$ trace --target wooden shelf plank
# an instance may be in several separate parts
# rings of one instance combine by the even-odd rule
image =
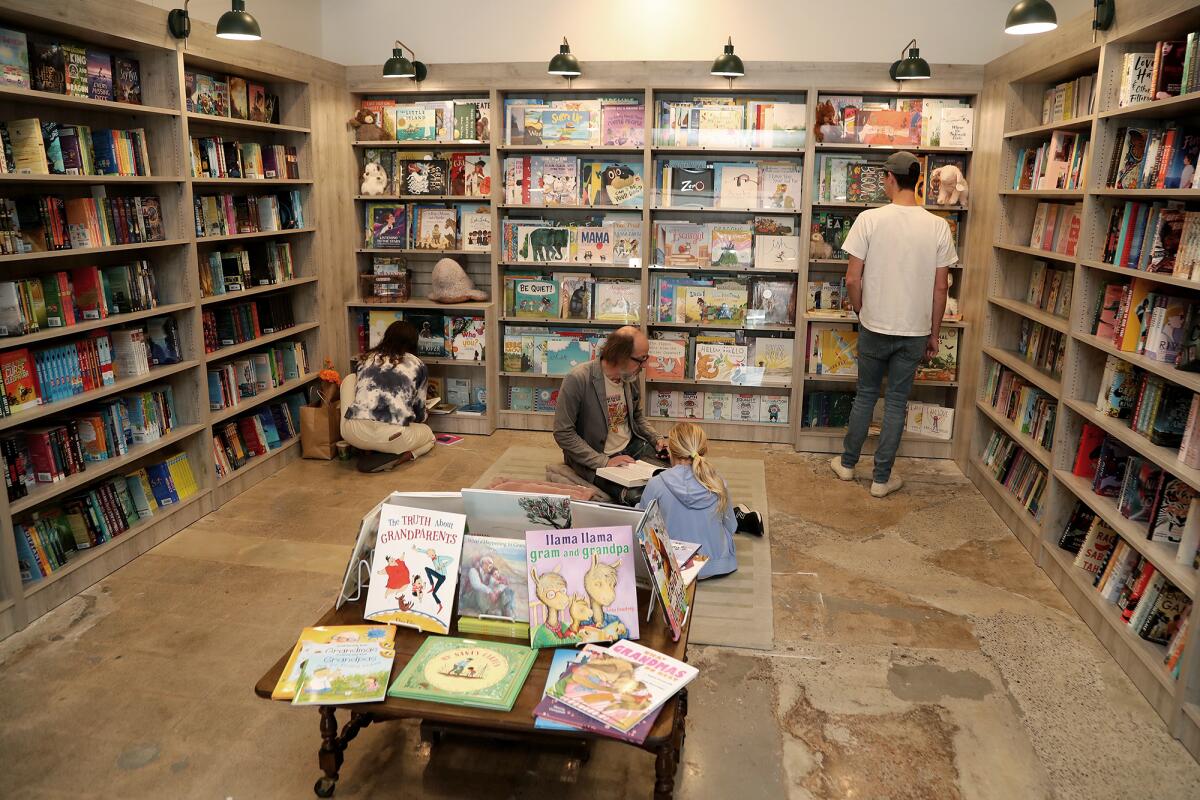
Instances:
[[[1200,281],[1175,276],[1161,273],[1152,273],[1119,266],[1096,260],[1082,260],[1078,263],[1085,267],[1109,272],[1134,278],[1139,278],[1159,284],[1175,286],[1190,289],[1200,289]]]
[[[1092,490],[1091,482],[1064,469],[1055,469],[1054,476],[1078,498],[1087,505],[1131,547],[1152,563],[1155,568],[1190,598],[1196,599],[1198,582],[1197,571],[1175,561],[1176,547],[1147,539],[1147,524],[1130,521],[1121,514],[1113,498],[1097,495]]]
[[[365,195],[359,194],[354,196],[354,200],[367,201],[391,201],[433,203],[444,202],[442,203],[459,202],[490,204],[490,197],[486,196],[481,197],[461,195]]]
[[[816,151],[848,151],[852,152],[873,151],[890,152],[905,151],[915,153],[944,154],[971,154],[972,148],[967,147],[917,146],[870,144],[853,142],[847,143],[825,143],[819,142],[815,144]]]
[[[1069,328],[1069,319],[1050,313],[1022,301],[995,296],[988,296],[988,302],[1053,329],[1065,333]]]
[[[1192,92],[1187,94],[1163,100],[1149,101],[1100,112],[1099,118],[1104,120],[1122,117],[1129,117],[1142,119],[1178,117],[1193,113],[1200,108],[1200,92]]]
[[[692,146],[654,146],[650,148],[654,154],[668,155],[673,154],[745,155],[770,155],[802,157],[805,153],[805,148],[746,147],[716,146],[712,147]]]
[[[831,314],[825,314],[815,311],[810,311],[802,313],[801,318],[810,322],[822,322],[845,323],[857,326],[859,323],[857,316],[843,316]],[[941,327],[946,328],[953,328],[964,329],[969,327],[969,323],[962,320],[949,320],[943,319],[941,323]]]
[[[766,273],[781,275],[791,275],[799,277],[798,269],[786,269],[743,267],[698,267],[651,265],[647,268],[652,272],[673,273],[741,273],[747,274]]]
[[[1016,130],[1004,133],[1003,138],[1008,139],[1032,137],[1049,135],[1056,131],[1076,131],[1090,129],[1095,116],[1090,114],[1080,117]]]
[[[356,148],[373,148],[427,150],[434,151],[446,149],[472,149],[484,152],[490,148],[490,143],[486,142],[451,141],[442,142],[426,141],[353,141],[352,146]]]
[[[88,462],[85,470],[53,483],[36,485],[27,496],[19,499],[10,504],[10,512],[15,516],[55,498],[78,490],[88,484],[113,472],[121,470],[142,458],[172,445],[205,429],[204,425],[196,423],[182,425],[154,442],[131,446],[125,455],[97,462]]]
[[[241,468],[234,470],[218,479],[217,486],[221,487],[269,462],[276,457],[288,451],[301,443],[298,435],[287,442],[263,455],[254,457],[245,462]]]
[[[319,279],[315,276],[303,276],[279,283],[257,286],[239,291],[228,292],[221,294],[202,297],[200,301],[201,306],[239,299],[273,291],[280,291],[300,286],[316,283]]]
[[[486,366],[486,360],[462,360],[450,358],[440,357],[419,356],[419,360],[428,366],[445,366],[482,368]]]
[[[280,230],[230,234],[217,236],[198,236],[195,240],[197,244],[217,242],[257,239],[275,236],[282,236],[314,233],[316,229],[311,227],[294,229],[284,229]]]
[[[637,325],[637,322],[623,322],[588,319],[570,319],[566,318],[556,319],[526,318],[507,316],[503,316],[500,321],[508,324],[553,325],[551,326],[570,325],[612,327],[621,327],[628,324]]]
[[[987,481],[989,486],[1005,503],[1025,525],[1027,532],[1037,539],[1040,535],[1040,523],[1016,496],[1005,486],[993,477],[990,467],[977,455],[971,455],[970,461]],[[1042,505],[1044,507],[1046,488],[1043,488]]]
[[[189,179],[194,186],[225,186],[236,185],[259,186],[287,185],[308,186],[313,184],[312,179],[270,178],[237,178],[221,177],[217,178],[196,176]]]
[[[186,117],[190,126],[194,124],[274,132],[278,133],[305,134],[311,133],[309,128],[282,124],[260,122],[193,112],[187,112]]]
[[[34,174],[4,173],[0,176],[0,184],[7,183],[62,185],[80,184],[89,185],[152,184],[184,183],[184,176],[75,175],[61,175],[57,174],[43,175]]]
[[[490,249],[477,251],[469,250],[440,250],[413,248],[358,248],[355,252],[359,254],[387,254],[426,255],[432,257],[437,257],[453,255],[485,257],[490,258],[492,254]]]
[[[1168,200],[1172,199],[1183,200],[1200,200],[1200,189],[1166,189],[1148,188],[1136,189],[1102,188],[1091,191],[1092,195],[1103,197],[1150,198]]]
[[[499,204],[496,208],[509,211],[579,211],[583,212],[598,211],[609,211],[618,212],[622,211],[633,212],[640,214],[643,210],[641,206],[603,205],[558,205],[554,206],[525,204]]]
[[[1057,199],[1069,199],[1082,200],[1084,196],[1083,190],[1063,189],[1004,189],[999,192],[1000,196]]]
[[[804,373],[803,377],[804,381],[818,382],[857,383],[858,375],[840,375],[826,374]],[[914,380],[912,385],[919,386],[956,387],[959,385],[959,381],[936,381]]]
[[[690,207],[689,207],[654,205],[649,209],[656,213],[703,213],[726,214],[799,216],[803,213],[801,208],[783,209],[755,208]]]
[[[219,361],[227,360],[231,356],[284,339],[300,335],[308,331],[319,328],[320,323],[316,322],[297,323],[292,326],[248,341],[222,347],[206,354],[205,361],[209,364]]]
[[[694,323],[652,322],[647,323],[648,327],[655,328],[690,330],[723,330],[752,332],[761,331],[772,331],[791,332],[796,330],[795,326],[772,324],[730,326],[711,323],[704,324]],[[639,324],[635,322],[631,323],[616,323],[619,324]]]
[[[176,246],[190,243],[189,239],[177,238],[156,241],[88,248],[75,248],[71,249],[0,255],[0,264],[24,261],[30,261],[73,256],[80,257],[85,257],[110,253]]]
[[[17,427],[75,407],[127,391],[139,386],[160,381],[171,375],[199,366],[200,362],[194,359],[170,365],[152,368],[145,374],[118,379],[111,385],[76,395],[56,402],[40,405],[27,411],[19,412],[7,417],[0,418],[0,431]]]
[[[492,305],[490,301],[475,301],[450,304],[439,303],[430,299],[416,298],[408,301],[394,302],[368,302],[360,300],[347,301],[345,306],[349,309],[373,308],[384,309],[432,309],[450,311],[458,310],[469,311],[486,311]]]
[[[977,399],[976,404],[977,408],[986,416],[1003,432],[1039,461],[1046,469],[1053,469],[1051,454],[1047,448],[1039,443],[1029,435],[1019,430],[1014,422],[1005,417],[996,409],[981,399]]]
[[[737,384],[725,381],[709,381],[694,379],[654,379],[646,378],[646,384],[653,384],[721,387],[742,390],[760,389],[769,390],[789,390],[793,387],[790,382],[773,383],[765,381],[760,384]]]
[[[247,412],[274,399],[299,389],[308,383],[316,379],[318,373],[310,372],[297,378],[286,381],[279,386],[247,398],[240,398],[238,404],[224,409],[209,412],[209,425],[215,426],[226,420]]]
[[[986,346],[982,348],[984,354],[1020,375],[1027,380],[1055,397],[1061,397],[1061,381],[1043,372],[1027,362],[1018,354],[992,346]]]
[[[1070,256],[1065,254],[1022,245],[994,242],[993,247],[1000,249],[1044,259],[1073,264],[1077,261],[1076,256]]]
[[[126,113],[134,115],[176,117],[180,115],[179,108],[173,108],[126,103],[89,98],[3,85],[0,89],[0,100],[15,103],[31,103],[90,111],[98,111],[106,113]]]
[[[585,152],[635,154],[641,155],[644,151],[644,147],[638,147],[603,145],[573,145],[551,144],[541,144],[539,145],[498,145],[496,149],[500,152],[512,152],[569,153]]]
[[[100,328],[120,326],[141,319],[171,314],[191,308],[195,305],[189,301],[158,306],[152,309],[110,316],[103,319],[81,321],[69,326],[50,328],[21,336],[0,338],[0,347],[7,349],[27,346],[53,339],[72,335]]]
[[[1085,334],[1073,333],[1073,337],[1078,341],[1109,354],[1116,356],[1136,366],[1153,373],[1195,392],[1200,392],[1200,373],[1188,372],[1176,369],[1173,365],[1157,361],[1135,353],[1122,351],[1110,342],[1092,334]]]

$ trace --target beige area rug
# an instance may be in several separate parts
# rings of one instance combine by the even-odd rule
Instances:
[[[760,538],[737,533],[734,538],[740,567],[731,575],[701,582],[697,589],[694,615],[691,624],[690,642],[768,650],[773,648],[773,626],[769,530]],[[728,484],[735,502],[744,503],[761,513],[765,525],[769,518],[766,493],[764,463],[760,460],[714,457],[712,461]],[[546,464],[560,462],[561,454],[556,448],[512,447],[486,471],[474,485],[478,488],[486,487],[495,477],[502,476],[544,481]]]

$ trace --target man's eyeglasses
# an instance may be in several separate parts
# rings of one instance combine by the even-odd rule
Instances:
[[[649,354],[641,357],[630,356],[630,360],[634,361],[640,365],[644,365],[649,359]]]

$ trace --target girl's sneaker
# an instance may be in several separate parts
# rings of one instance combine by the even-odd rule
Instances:
[[[737,531],[757,536],[763,536],[764,532],[761,516],[758,512],[750,510],[747,506],[738,504],[734,508],[734,512],[737,523]]]

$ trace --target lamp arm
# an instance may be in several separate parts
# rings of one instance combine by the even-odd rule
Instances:
[[[416,59],[415,52],[413,49],[397,39],[395,43],[396,48],[401,49],[407,49],[414,60]]]
[[[907,52],[912,46],[916,44],[916,40],[914,37],[911,41],[901,48],[900,60],[904,60],[907,56]]]

